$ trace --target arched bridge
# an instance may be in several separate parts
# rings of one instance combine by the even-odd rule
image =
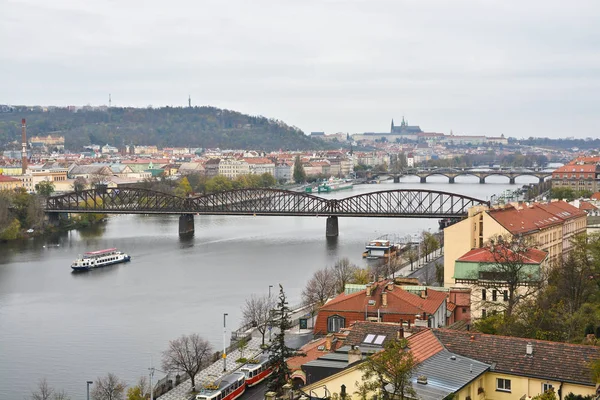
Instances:
[[[180,233],[193,232],[193,215],[260,215],[283,216],[327,216],[327,236],[337,236],[337,216],[356,217],[373,217],[454,218],[466,216],[470,207],[483,204],[490,205],[487,201],[452,193],[427,190],[390,190],[367,193],[340,199],[327,199],[307,193],[265,188],[232,190],[186,198],[142,188],[129,188],[103,189],[99,188],[53,196],[47,199],[45,211],[50,214],[65,213],[151,214],[180,214]]]
[[[539,170],[521,169],[493,169],[487,170],[463,168],[414,168],[408,169],[398,174],[392,174],[395,182],[399,182],[399,177],[411,175],[420,177],[420,183],[426,183],[428,177],[436,175],[444,176],[448,178],[450,183],[455,183],[456,176],[473,176],[478,177],[481,184],[485,184],[488,176],[503,176],[509,179],[509,184],[515,184],[518,176],[530,176],[537,177],[541,184],[546,178],[551,176],[553,172]]]

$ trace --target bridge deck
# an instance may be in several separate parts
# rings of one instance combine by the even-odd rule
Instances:
[[[78,192],[74,192],[48,198],[45,210],[48,213],[95,213],[118,214],[166,214],[235,215],[306,216],[335,216],[358,217],[434,218],[457,217],[465,216],[469,208],[476,205],[490,205],[487,201],[452,193],[427,190],[388,190],[362,194],[342,199],[325,199],[311,194],[275,189],[244,189],[220,192],[189,198],[183,198],[168,194],[140,188],[122,188],[120,189],[94,189]]]

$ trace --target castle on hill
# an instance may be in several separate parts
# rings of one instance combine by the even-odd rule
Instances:
[[[400,126],[396,126],[394,125],[394,121],[392,118],[391,125],[391,129],[390,133],[393,134],[409,134],[413,135],[415,134],[422,133],[423,132],[419,126],[412,126],[408,125],[408,120],[407,122],[403,116]]]

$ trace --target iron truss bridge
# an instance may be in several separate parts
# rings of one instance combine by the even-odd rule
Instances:
[[[301,192],[265,188],[233,190],[187,198],[140,188],[107,188],[73,192],[47,198],[46,213],[91,213],[124,214],[235,215],[306,216],[387,217],[441,218],[466,216],[469,208],[476,205],[489,205],[488,201],[457,194],[430,190],[388,190],[362,194],[342,199],[327,199]]]

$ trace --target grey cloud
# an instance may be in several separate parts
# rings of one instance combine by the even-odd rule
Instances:
[[[316,130],[353,132],[387,130],[391,118],[407,117],[427,130],[530,136],[593,136],[599,121],[597,112],[600,71],[599,35],[600,3],[593,1],[503,1],[391,1],[257,0],[203,1],[181,0],[165,1],[0,0],[0,37],[6,38],[0,44],[0,103],[27,104],[106,104],[109,91],[118,105],[185,105],[188,92],[196,104],[208,104],[278,118],[308,131]],[[566,124],[557,124],[553,117],[559,113]]]

